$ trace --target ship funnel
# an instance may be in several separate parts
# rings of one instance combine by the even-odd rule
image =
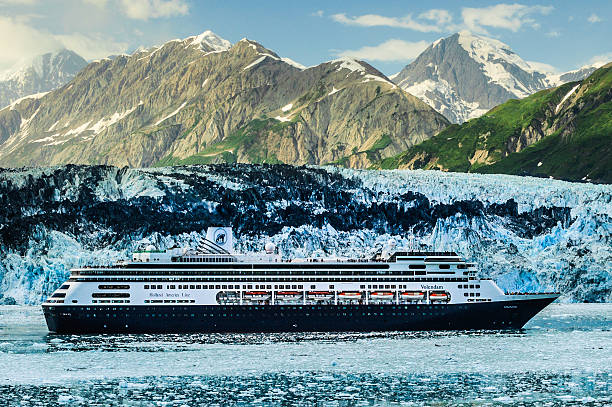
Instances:
[[[206,240],[213,243],[215,247],[221,249],[227,253],[232,253],[234,246],[232,228],[230,227],[210,227],[207,229]]]

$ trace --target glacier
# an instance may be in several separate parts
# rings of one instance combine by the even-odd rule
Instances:
[[[417,170],[372,171],[325,167],[299,167],[276,165],[219,164],[214,165],[137,169],[102,166],[66,166],[0,170],[0,304],[39,304],[69,276],[69,268],[97,264],[109,264],[125,259],[142,244],[152,244],[161,249],[177,246],[195,246],[209,225],[233,225],[238,250],[245,252],[261,251],[267,241],[275,243],[283,257],[330,256],[370,256],[392,240],[409,249],[454,250],[478,265],[483,276],[491,276],[505,291],[560,291],[564,302],[612,302],[612,186],[503,175],[465,174]]]

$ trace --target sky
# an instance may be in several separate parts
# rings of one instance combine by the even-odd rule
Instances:
[[[121,53],[130,53],[140,47],[149,47],[177,38],[183,38],[209,30],[234,43],[245,37],[256,41],[280,55],[310,66],[342,56],[350,56],[365,60],[387,75],[396,73],[413,60],[432,42],[461,30],[466,30],[504,42],[526,61],[535,62],[548,70],[562,72],[595,62],[612,61],[612,1],[544,1],[508,3],[489,1],[361,1],[269,1],[157,0],[0,0],[0,71],[8,70],[33,56],[65,47],[74,50],[88,60]]]

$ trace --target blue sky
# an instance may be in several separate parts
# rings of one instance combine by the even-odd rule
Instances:
[[[432,41],[463,29],[504,41],[525,60],[543,63],[558,71],[565,71],[596,61],[612,61],[612,1],[545,1],[508,3],[487,1],[439,1],[433,2],[411,1],[335,1],[258,1],[130,0],[0,0],[0,70],[7,69],[25,58],[61,47],[72,48],[87,59],[101,58],[107,55],[132,51],[141,46],[146,47],[211,30],[233,43],[244,37],[255,40],[279,54],[309,66],[344,55],[355,56],[366,60],[386,74],[396,73]]]

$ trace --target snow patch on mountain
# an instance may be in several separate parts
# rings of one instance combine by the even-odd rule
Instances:
[[[575,86],[563,97],[563,98],[560,103],[556,106],[555,113],[558,113],[560,109],[564,103],[580,86],[580,84],[579,84]]]
[[[446,80],[440,78],[436,80],[429,79],[412,85],[406,85],[403,89],[407,92],[419,98],[440,113],[453,122],[463,122],[480,116],[485,113],[488,109],[481,109],[479,103],[475,102],[470,103],[459,97],[454,89],[449,84]]]
[[[88,129],[94,132],[95,135],[99,134],[106,129],[111,126],[117,123],[137,109],[139,105],[140,106],[145,103],[141,100],[138,105],[134,107],[123,112],[116,112],[109,117],[102,118]]]
[[[243,71],[247,70],[257,65],[263,61],[267,56],[268,55],[264,55],[257,59],[253,62],[243,68]]]
[[[365,67],[357,60],[353,58],[347,57],[343,57],[330,61],[331,64],[338,65],[337,71],[341,71],[343,69],[347,69],[354,72],[358,72],[365,73],[366,71]]]
[[[156,122],[154,125],[156,126],[168,119],[174,116],[180,112],[185,106],[187,103],[188,102],[183,102],[179,108],[178,108],[174,111]]]
[[[281,60],[286,63],[292,66],[301,70],[303,70],[307,69],[307,67],[287,57],[282,57]]]

